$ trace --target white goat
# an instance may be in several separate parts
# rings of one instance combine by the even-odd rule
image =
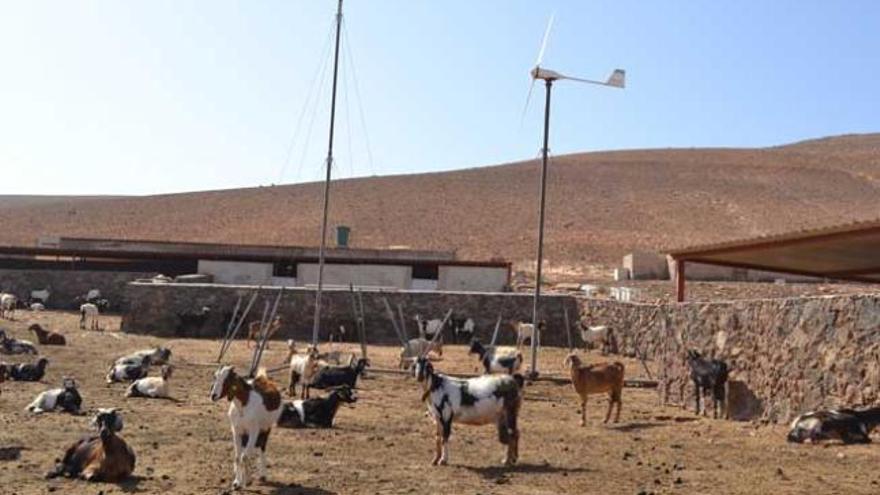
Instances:
[[[254,379],[246,379],[236,374],[232,366],[222,366],[215,372],[211,395],[211,400],[216,402],[225,397],[230,403],[228,414],[230,420],[233,437],[234,455],[234,473],[233,490],[245,487],[248,483],[248,470],[245,458],[259,449],[258,470],[261,482],[266,480],[266,457],[265,452],[268,438],[272,428],[278,421],[281,415],[281,395],[274,383],[266,377],[265,371],[261,370]]]
[[[32,311],[36,312],[43,311],[45,310],[45,306],[43,303],[35,302],[30,304],[29,309]]]
[[[172,365],[162,367],[161,377],[149,377],[141,378],[133,382],[127,390],[126,397],[163,398],[170,398],[168,382],[171,376],[173,369]]]
[[[616,348],[614,336],[610,327],[603,325],[597,326],[580,327],[580,332],[581,338],[584,343],[584,348],[586,353],[591,348],[599,347],[602,354],[610,352],[616,352]]]
[[[517,462],[519,433],[517,419],[523,398],[522,390],[524,382],[522,375],[488,375],[467,379],[458,379],[434,372],[432,364],[424,357],[419,357],[413,368],[414,375],[423,388],[422,398],[437,427],[435,453],[432,465],[445,465],[448,461],[448,442],[453,421],[471,425],[497,424],[499,441],[507,446],[506,455],[502,462],[506,465],[511,465]]]
[[[49,302],[50,292],[49,288],[44,288],[46,289],[31,290],[30,294],[30,298],[31,302],[39,302],[45,304]]]
[[[8,293],[2,293],[0,296],[0,318],[5,318],[10,319],[14,316],[14,312],[16,308],[18,299],[14,294]]]
[[[149,356],[150,360],[150,365],[162,365],[167,364],[170,359],[172,353],[170,349],[163,347],[157,347],[149,349],[140,350],[119,358],[115,362],[116,365],[140,365],[143,361],[145,357]]]
[[[309,392],[307,386],[319,369],[319,357],[317,349],[310,346],[305,354],[298,354],[293,339],[287,341],[289,351],[287,360],[289,364],[289,380],[288,393],[291,397],[295,397],[295,390],[297,383],[302,382],[301,398],[304,399],[308,397]]]
[[[80,321],[80,328],[85,329],[88,321],[88,326],[90,330],[99,330],[99,310],[96,304],[90,303],[85,303],[80,306],[80,312],[81,316]]]
[[[435,353],[439,356],[443,356],[443,349],[442,344],[438,341],[431,341],[421,338],[417,338],[408,340],[406,345],[402,346],[399,357],[399,367],[403,369],[407,368],[413,363],[415,358],[431,353]]]
[[[537,343],[540,346],[540,335],[544,328],[544,321],[538,323],[537,332],[537,337],[536,336],[535,327],[532,323],[518,322],[513,322],[514,329],[517,335],[516,346],[519,350],[527,340],[531,341],[533,338],[537,338]]]
[[[420,336],[424,338],[431,339],[438,332],[442,330],[443,326],[443,320],[437,319],[424,320],[417,314],[414,318],[419,328]]]

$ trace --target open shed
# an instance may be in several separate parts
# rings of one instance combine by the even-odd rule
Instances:
[[[827,279],[872,283],[880,283],[880,219],[821,228],[683,248],[667,251],[674,261],[673,280],[676,286],[676,297],[679,302],[685,301],[686,285],[686,265],[690,262],[801,275]]]

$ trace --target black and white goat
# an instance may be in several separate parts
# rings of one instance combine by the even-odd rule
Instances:
[[[816,443],[823,440],[838,439],[846,444],[859,443],[871,443],[870,434],[880,422],[880,406],[861,410],[845,409],[816,411],[803,414],[793,420],[787,438],[788,442],[801,443],[805,442]]]
[[[454,341],[460,343],[466,343],[472,341],[476,327],[474,320],[471,318],[450,318],[450,324],[453,334]]]
[[[225,397],[230,403],[228,414],[233,435],[234,457],[234,470],[235,478],[232,485],[234,489],[242,488],[248,484],[248,472],[246,457],[259,449],[258,471],[260,479],[266,481],[266,446],[271,429],[277,424],[281,414],[281,395],[275,384],[265,376],[265,372],[261,370],[254,379],[247,379],[237,374],[232,366],[222,366],[215,372],[211,395],[211,400],[216,402]]]
[[[307,388],[328,389],[339,387],[346,386],[352,389],[356,388],[357,379],[361,375],[369,364],[368,360],[364,358],[359,358],[356,362],[354,366],[325,366],[318,371],[307,385]]]
[[[500,373],[513,374],[519,371],[523,362],[523,358],[522,354],[519,350],[511,348],[501,348],[493,346],[483,346],[477,339],[473,339],[468,353],[477,355],[485,373]]]
[[[76,381],[72,378],[64,377],[61,388],[50,389],[39,394],[33,402],[27,406],[26,410],[33,413],[38,414],[49,411],[61,410],[61,411],[77,415],[80,411],[82,403],[82,399],[78,391]]]
[[[706,414],[705,403],[701,404],[701,398],[711,394],[713,403],[713,418],[718,418],[718,406],[721,405],[723,418],[728,418],[727,393],[729,370],[727,364],[720,360],[703,358],[697,350],[689,350],[687,354],[687,364],[690,370],[690,375],[695,387],[695,414]]]
[[[38,351],[34,344],[28,340],[11,338],[7,336],[4,330],[0,329],[0,353],[9,355],[22,354],[28,354],[37,355]]]
[[[48,359],[44,358],[40,358],[35,364],[16,364],[11,366],[9,373],[12,380],[19,381],[30,381],[35,382],[40,381],[44,377],[46,368],[49,363]]]
[[[143,361],[144,357],[149,356],[150,360],[150,365],[164,365],[168,363],[173,352],[169,349],[164,347],[158,347],[149,349],[137,351],[119,358],[115,362],[116,365],[140,365]]]
[[[458,379],[434,372],[433,365],[424,357],[419,357],[413,368],[413,373],[418,382],[422,384],[422,400],[426,403],[428,412],[436,424],[436,437],[435,456],[431,464],[440,465],[447,464],[449,459],[448,444],[453,422],[471,425],[484,425],[493,423],[497,425],[499,441],[507,446],[506,455],[502,462],[506,465],[516,464],[518,457],[518,443],[520,434],[517,421],[523,398],[524,381],[522,375],[488,375],[467,379]]]
[[[286,428],[332,428],[335,416],[341,404],[346,403],[351,404],[357,402],[357,396],[355,391],[346,386],[332,390],[326,398],[295,400],[284,404],[278,426]]]
[[[80,478],[89,481],[116,483],[123,481],[131,475],[135,468],[136,458],[132,449],[122,438],[116,435],[123,427],[122,418],[117,409],[100,409],[90,424],[98,430],[98,434],[85,437],[79,440],[67,449],[63,459],[56,465],[55,469],[47,474],[47,479],[62,476],[74,478]]]
[[[126,392],[126,397],[161,398],[170,398],[169,389],[169,382],[173,369],[171,365],[162,366],[161,376],[140,378],[131,383]]]
[[[116,382],[131,382],[146,377],[151,363],[151,355],[145,355],[139,364],[124,363],[120,364],[115,363],[110,367],[105,380],[108,384]]]

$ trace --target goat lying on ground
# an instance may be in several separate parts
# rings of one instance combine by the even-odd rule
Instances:
[[[260,331],[261,329],[261,322],[257,320],[249,323],[248,328],[247,346],[248,348],[252,347],[252,344],[258,344],[261,337]],[[267,341],[265,347],[267,349],[269,348],[269,344],[268,340],[280,330],[282,323],[281,316],[275,316],[272,321],[268,324],[267,333]]]
[[[58,333],[45,330],[40,325],[35,323],[29,326],[28,330],[34,332],[40,345],[66,345],[66,340],[64,335]]]
[[[81,316],[80,321],[80,329],[86,329],[87,325],[90,330],[99,330],[99,309],[97,305],[93,303],[85,303],[80,306],[80,312]]]
[[[138,379],[131,383],[126,392],[126,397],[163,398],[170,398],[168,382],[171,376],[173,369],[170,365],[162,366],[161,377],[147,377]]]
[[[588,396],[592,394],[609,393],[609,403],[604,422],[609,421],[614,403],[618,404],[614,422],[619,421],[622,404],[622,392],[624,384],[624,365],[619,362],[583,365],[581,359],[574,353],[570,353],[562,364],[570,370],[573,388],[579,396],[581,401],[581,426],[586,426],[586,409]]]
[[[718,418],[718,406],[721,405],[723,417],[727,418],[729,413],[727,405],[727,385],[729,373],[728,367],[725,362],[715,359],[708,360],[704,358],[695,350],[689,350],[687,354],[687,364],[690,369],[690,375],[695,387],[696,414],[706,414],[704,400],[701,408],[701,399],[705,396],[711,394],[713,401],[713,418]]]
[[[486,374],[496,372],[500,373],[513,374],[519,371],[523,362],[523,358],[522,354],[519,350],[508,348],[503,348],[492,346],[485,347],[475,338],[471,343],[469,354],[476,354]]]
[[[0,353],[9,355],[22,354],[30,354],[37,355],[38,351],[32,342],[27,340],[10,338],[6,334],[4,330],[0,329]]]
[[[436,435],[435,456],[431,464],[439,465],[448,464],[448,444],[453,421],[471,425],[483,425],[493,423],[497,425],[499,441],[507,446],[506,455],[502,462],[506,465],[511,465],[517,462],[519,433],[517,421],[523,398],[522,390],[524,383],[522,375],[485,375],[480,377],[467,379],[457,379],[434,372],[433,365],[424,357],[419,357],[413,368],[414,376],[423,387],[422,400],[426,402],[427,408],[436,425]]]
[[[401,349],[399,357],[399,368],[406,369],[415,361],[412,361],[420,356],[434,353],[441,357],[443,353],[442,343],[438,341],[430,341],[423,338],[415,338],[409,340]]]
[[[77,389],[75,379],[64,377],[62,387],[42,392],[36,398],[26,409],[27,411],[38,414],[48,411],[53,411],[59,409],[65,412],[73,414],[79,414],[82,403],[82,399]]]
[[[308,396],[310,388],[327,389],[346,386],[352,389],[356,388],[357,378],[363,374],[365,368],[369,365],[369,361],[364,358],[359,358],[354,367],[350,366],[327,366],[319,369],[310,382],[306,385],[307,389],[306,396]]]
[[[46,309],[44,304],[39,302],[32,302],[28,307],[31,311],[36,312],[43,311]]]
[[[221,366],[215,373],[211,396],[211,400],[216,402],[225,397],[230,403],[228,414],[231,424],[233,437],[235,478],[232,485],[234,489],[242,488],[248,484],[248,472],[246,457],[259,449],[258,469],[261,482],[266,480],[266,446],[272,427],[276,425],[281,414],[281,395],[273,382],[266,377],[265,373],[262,369],[254,379],[246,379],[236,374],[232,366]]]
[[[134,469],[136,460],[134,452],[124,440],[115,434],[123,428],[123,421],[117,409],[100,409],[92,421],[92,426],[98,428],[98,435],[91,435],[78,441],[68,448],[63,458],[56,466],[54,470],[47,474],[47,478],[52,478],[60,476],[73,477],[78,477],[87,481],[118,483],[130,476]]]
[[[846,444],[871,442],[869,435],[880,422],[880,406],[862,410],[845,409],[816,411],[803,414],[793,420],[787,438],[788,442],[801,443],[806,442],[815,443],[823,440],[838,439]]]
[[[332,390],[326,398],[296,400],[284,404],[278,426],[288,428],[304,428],[308,427],[323,428],[332,428],[335,416],[341,404],[346,403],[351,404],[357,401],[356,392],[346,386]]]
[[[116,382],[134,381],[138,379],[146,377],[151,363],[151,358],[149,354],[142,358],[141,364],[112,364],[106,377],[106,381],[108,384]]]
[[[145,357],[149,356],[150,360],[150,365],[166,365],[170,359],[172,353],[170,349],[163,347],[157,347],[151,349],[141,350],[119,358],[115,362],[116,365],[140,365]]]
[[[288,341],[288,356],[286,360],[289,364],[289,378],[288,393],[291,397],[295,397],[296,393],[296,385],[302,381],[301,399],[307,398],[308,390],[307,385],[318,370],[319,366],[318,350],[310,346],[305,354],[301,354],[297,352],[294,341],[292,339]]]
[[[12,365],[9,371],[11,379],[17,381],[30,381],[34,382],[42,380],[45,374],[45,370],[49,362],[47,358],[40,358],[36,364],[20,364]]]

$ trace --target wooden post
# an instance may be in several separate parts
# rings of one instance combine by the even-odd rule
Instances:
[[[675,269],[676,302],[680,303],[685,302],[685,261],[680,259],[675,259]]]
[[[498,334],[502,320],[502,314],[503,313],[499,312],[498,318],[494,329],[491,341],[489,345],[491,346],[495,346],[497,339]]]
[[[400,341],[403,346],[407,346],[407,341],[402,335],[397,323],[396,318],[387,299],[388,298],[383,297],[383,302],[385,306],[386,313],[393,326],[393,328]]]

